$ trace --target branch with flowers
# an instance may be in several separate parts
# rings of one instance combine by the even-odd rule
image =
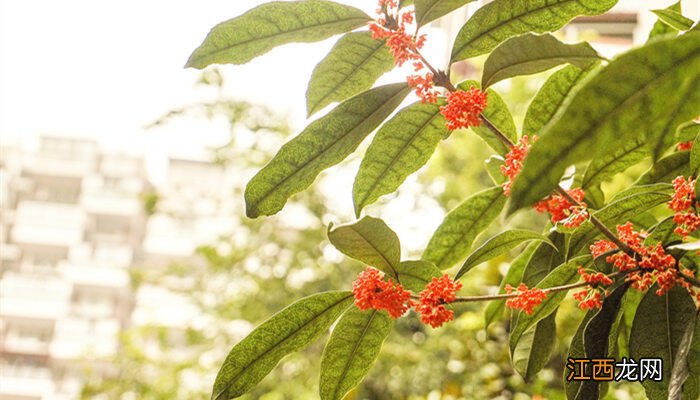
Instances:
[[[568,291],[587,314],[576,336],[605,339],[582,344],[586,358],[609,358],[607,343],[624,334],[630,355],[661,358],[674,366],[665,370],[663,381],[643,384],[648,394],[693,398],[700,391],[699,382],[685,377],[700,374],[700,357],[683,357],[700,335],[694,328],[700,299],[698,273],[700,244],[693,239],[700,225],[697,178],[700,167],[700,135],[698,84],[700,80],[700,33],[675,5],[661,12],[647,43],[608,61],[587,43],[566,44],[551,34],[577,16],[605,14],[617,1],[553,0],[494,0],[474,12],[457,34],[446,69],[435,68],[421,52],[429,38],[420,28],[469,3],[463,0],[380,0],[374,18],[356,8],[326,0],[299,0],[264,4],[214,27],[188,60],[187,67],[202,68],[212,64],[243,64],[277,46],[292,42],[315,42],[339,34],[343,35],[313,72],[306,97],[309,116],[339,103],[283,146],[275,157],[252,178],[245,191],[246,213],[251,218],[278,213],[290,197],[310,186],[321,172],[344,160],[376,129],[353,184],[353,200],[358,221],[329,228],[328,239],[340,252],[367,265],[347,291],[325,292],[301,299],[261,324],[231,350],[214,382],[213,399],[231,399],[247,393],[286,355],[305,346],[334,326],[321,359],[320,399],[342,399],[368,373],[396,319],[417,314],[421,322],[435,329],[456,318],[455,307],[461,303],[492,302],[486,312],[493,317],[502,305],[514,311],[509,350],[520,357],[540,357],[557,340],[551,329],[535,329],[541,324],[550,323]],[[446,137],[471,131],[481,137],[501,161],[493,186],[472,195],[446,215],[418,260],[402,260],[399,237],[381,220],[362,213],[366,206],[393,192],[428,160]],[[506,104],[491,85],[503,80],[544,71],[566,65],[552,73],[529,105],[520,135]],[[527,247],[514,259],[498,293],[460,297],[461,278],[478,264],[511,252],[527,242]],[[507,229],[473,249],[473,243],[505,209],[507,215],[528,208],[550,215],[547,234]],[[481,80],[452,83],[451,65],[487,53]],[[601,186],[634,165],[652,164],[634,184],[617,193],[606,193]],[[566,382],[568,396],[575,399],[600,398],[599,382]],[[405,82],[374,87],[376,80],[392,68],[408,69]],[[628,331],[611,328],[623,308],[633,310],[634,322]],[[643,322],[660,309],[667,326],[646,326]],[[657,354],[638,353],[664,347],[668,342],[684,344]],[[394,113],[411,91],[418,100]],[[643,292],[642,301],[635,304],[628,290]],[[694,332],[694,340],[681,340],[678,332]],[[535,335],[528,344],[523,338],[525,331]],[[454,274],[444,273],[461,264]]]

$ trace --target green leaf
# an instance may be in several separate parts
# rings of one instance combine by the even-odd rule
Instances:
[[[688,151],[682,151],[673,153],[658,160],[650,169],[640,176],[634,185],[646,185],[659,182],[670,182],[676,177],[680,175],[686,176],[690,175],[689,162],[690,155]]]
[[[517,136],[516,127],[507,105],[496,91],[490,89],[486,89],[488,103],[482,114],[486,118],[502,132],[513,142],[517,142]],[[483,125],[469,127],[470,129],[480,137],[494,150],[502,155],[506,154],[510,149],[496,138],[491,130]],[[462,90],[467,90],[472,86],[479,88],[480,86],[478,82],[472,80],[468,80],[459,84],[458,88]]]
[[[439,142],[450,134],[445,124],[445,120],[439,110],[440,104],[424,104],[417,102],[401,110],[378,130],[361,163],[353,188],[353,196],[355,211],[358,216],[365,206],[374,202],[381,196],[395,191],[404,181],[408,176],[416,171],[427,162],[435,150]]]
[[[209,32],[204,41],[190,56],[186,66],[201,69],[211,64],[244,64],[256,57],[265,53],[277,46],[293,42],[313,42],[322,40],[337,34],[344,33],[364,25],[372,19],[359,9],[325,0],[302,0],[304,1],[274,2],[267,3],[254,8],[240,16],[218,24]]]
[[[510,230],[501,233],[491,238],[471,253],[454,278],[458,279],[473,267],[507,252],[517,246],[527,241],[535,240],[544,242],[556,249],[555,246],[547,237],[532,231],[522,230]]]
[[[659,296],[655,293],[659,286],[655,285],[649,289],[639,305],[634,320],[630,336],[630,356],[636,359],[642,358],[661,358],[663,363],[663,378],[659,383],[648,379],[641,382],[645,389],[647,397],[652,400],[669,398],[668,387],[670,381],[672,368],[678,355],[679,347],[687,326],[694,320],[695,305],[687,291],[678,285],[663,295]],[[683,399],[696,399],[698,395],[698,377],[700,377],[700,362],[697,361],[699,357],[694,357],[694,362],[689,364],[690,375],[683,388]]]
[[[696,371],[700,370],[700,330],[700,319],[697,317],[700,311],[696,311],[693,317],[686,327],[678,347],[671,374],[671,378],[669,384],[669,400],[682,400],[684,383],[690,379],[689,386],[694,386],[697,393],[698,381],[697,375],[691,378],[690,373],[691,369]]]
[[[555,268],[565,262],[564,251],[567,241],[567,237],[559,232],[555,231],[550,231],[548,237],[553,244],[557,247],[555,248],[544,243],[539,243],[538,247],[526,266],[522,278],[522,282],[531,287],[535,286]]]
[[[592,156],[591,148],[613,148],[631,137],[646,136],[650,141],[672,121],[686,121],[694,116],[700,106],[700,93],[689,98],[683,95],[700,84],[700,32],[685,34],[677,38],[658,40],[623,54],[602,69],[574,94],[557,120],[547,125],[539,140],[533,144],[520,173],[513,185],[509,213],[534,203],[551,192],[558,184],[566,168],[570,165],[587,160]],[[680,95],[668,97],[671,92]]]
[[[666,9],[658,9],[654,10],[651,10],[662,22],[678,31],[685,31],[690,29],[693,24],[692,20],[682,15],[680,12],[672,10]]]
[[[665,23],[660,19],[658,19],[653,26],[648,38],[649,40],[656,37],[663,35],[672,34],[676,35],[678,32],[678,30],[673,28]],[[681,12],[681,1],[679,1],[666,8],[666,10],[675,11],[679,13]]]
[[[588,43],[568,44],[562,43],[550,34],[539,35],[531,34],[523,34],[509,39],[498,46],[485,61],[482,79],[482,87],[488,87],[499,81],[521,75],[528,75],[544,71],[559,65],[567,63],[574,65],[582,69],[586,69],[602,58]]]
[[[586,191],[592,188],[599,190],[601,183],[611,180],[617,174],[636,164],[648,156],[649,154],[646,144],[641,138],[634,138],[617,148],[610,149],[605,153],[593,159],[586,169],[580,186]]]
[[[692,241],[694,242],[690,242],[669,246],[668,245],[668,249],[674,250],[695,251],[700,250],[700,241]]]
[[[415,0],[415,12],[417,25],[420,27],[453,11],[475,0]]]
[[[554,312],[538,322],[534,329],[529,330],[523,334],[512,355],[513,365],[515,369],[523,378],[527,382],[531,381],[536,375],[548,362],[556,343],[556,312]]]
[[[504,183],[506,179],[500,169],[500,165],[504,165],[504,158],[500,156],[496,155],[492,155],[484,161],[484,165],[488,174],[491,178],[494,184],[500,185]]]
[[[271,317],[256,328],[245,338],[233,347],[219,371],[214,384],[212,399],[219,400],[236,398],[249,391],[273,369],[282,357],[306,346],[328,329],[338,317],[352,302],[352,293],[347,291],[319,293],[299,300]]]
[[[609,351],[611,339],[617,341],[617,336],[611,334],[621,315],[620,311],[622,300],[631,283],[627,282],[614,289],[604,300],[603,304],[599,312],[594,315],[587,324],[584,331],[583,340],[586,358],[591,359],[598,359],[609,358]],[[598,399],[600,396],[600,381],[594,380],[583,380],[574,399],[579,400],[585,400]]]
[[[685,123],[678,126],[676,133],[676,140],[679,142],[685,142],[694,140],[697,135],[700,134],[700,123],[693,121],[689,121]]]
[[[581,359],[586,357],[583,340],[583,336],[586,325],[590,320],[599,310],[593,309],[587,312],[584,316],[571,340],[568,351],[567,359]],[[569,367],[565,368],[563,373],[565,394],[566,394],[566,399],[570,400],[574,399],[578,391],[582,381],[578,380],[568,379],[566,378],[573,372]]]
[[[614,230],[616,225],[624,223],[640,213],[670,200],[670,195],[666,193],[661,193],[654,191],[647,192],[642,190],[642,192],[626,196],[612,202],[603,208],[592,213],[599,220],[608,228]],[[577,254],[580,250],[587,250],[587,246],[595,239],[602,234],[590,221],[586,221],[571,235],[568,254],[573,255]],[[652,189],[656,189],[655,185]]]
[[[347,392],[360,383],[371,368],[380,352],[383,343],[394,325],[394,321],[386,312],[374,310],[362,311],[356,308],[351,308],[341,317],[332,334],[324,350],[321,362],[321,368],[319,388],[321,400],[341,400]]]
[[[700,133],[695,138],[693,142],[693,146],[690,150],[689,160],[690,166],[690,171],[692,176],[698,176],[700,172]]]
[[[501,187],[497,186],[477,193],[466,200],[456,208],[449,212],[430,240],[421,259],[433,262],[438,268],[443,269],[449,268],[466,256],[475,238],[482,231],[498,216],[506,200]]]
[[[431,282],[433,277],[440,277],[442,274],[440,270],[431,262],[422,260],[411,260],[407,261],[404,261],[399,264],[398,271],[401,280],[400,281],[403,287],[416,293],[417,293],[423,290],[427,284]]]
[[[522,280],[523,273],[526,266],[529,262],[533,254],[539,247],[541,243],[534,242],[525,247],[522,253],[513,260],[499,287],[499,294],[505,293],[505,285],[517,286]],[[488,327],[495,319],[501,315],[504,308],[505,300],[495,300],[488,303],[484,313],[485,315],[485,327]]]
[[[313,122],[300,134],[284,145],[270,162],[252,178],[245,190],[246,214],[252,218],[262,215],[272,215],[280,210],[290,196],[307,188],[323,170],[340,162],[353,152],[365,137],[371,133],[402,101],[410,90],[405,83],[377,87],[354,97],[342,103],[327,115]]]
[[[615,4],[618,0],[495,0],[476,11],[458,33],[452,52],[451,63],[486,53],[493,49],[499,44],[510,37],[530,32],[537,33],[551,32],[560,28],[573,18],[579,15],[596,15],[604,13]]]
[[[682,242],[682,237],[674,232],[676,225],[673,220],[673,216],[669,216],[653,226],[644,242],[645,245],[651,245],[660,243],[669,249],[674,249],[676,246],[668,246],[669,244]],[[700,250],[700,246],[698,246],[698,250]]]
[[[567,291],[552,292],[543,300],[541,304],[534,309],[533,313],[529,315],[522,312],[519,313],[517,320],[510,334],[509,344],[511,353],[515,350],[523,334],[533,327],[537,323],[555,311],[559,306],[566,296]],[[584,255],[572,259],[554,269],[543,279],[537,285],[538,288],[547,288],[574,283],[580,278],[577,270],[580,265],[585,266],[593,261],[589,255]]]
[[[342,101],[364,91],[370,89],[377,79],[394,67],[394,60],[387,47],[384,40],[375,40],[369,31],[347,33],[341,37],[328,54],[315,68],[312,74],[306,94],[306,104],[309,116],[315,113],[335,101]]]
[[[553,73],[544,83],[531,102],[527,110],[523,124],[523,133],[529,135],[538,135],[542,129],[555,115],[562,107],[567,97],[574,93],[579,83],[591,70],[583,70],[573,65],[569,65]]]
[[[344,254],[376,268],[394,277],[399,278],[398,269],[400,261],[400,241],[395,232],[389,228],[383,220],[369,216],[365,216],[355,223],[342,225],[328,231],[328,238],[335,247]]]

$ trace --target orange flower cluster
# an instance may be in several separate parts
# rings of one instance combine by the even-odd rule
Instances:
[[[447,310],[444,304],[449,303],[454,301],[456,297],[456,292],[462,287],[462,283],[454,281],[446,274],[439,278],[433,278],[423,291],[419,292],[419,304],[416,305],[416,310],[421,316],[421,321],[435,328],[453,319],[454,315],[453,310]]]
[[[579,266],[578,271],[584,282],[588,283],[590,286],[578,292],[573,295],[574,299],[579,302],[579,308],[583,310],[602,307],[602,301],[604,289],[599,287],[600,285],[609,286],[614,282],[608,276],[601,272],[588,273],[582,266]]]
[[[551,214],[551,222],[555,224],[561,222],[568,228],[575,228],[588,219],[589,215],[586,208],[586,204],[583,200],[585,193],[580,187],[566,192],[580,204],[578,205],[572,204],[560,194],[553,194],[541,201],[535,204],[534,208],[539,212],[547,212]]]
[[[581,310],[587,310],[595,308],[602,308],[602,300],[603,296],[601,292],[597,290],[584,289],[573,294],[574,299],[578,301],[578,305]]]
[[[361,310],[374,309],[387,311],[392,318],[396,319],[405,314],[410,308],[415,306],[416,311],[420,314],[422,322],[434,328],[438,327],[454,318],[454,311],[446,309],[445,304],[453,302],[456,297],[456,293],[463,285],[459,282],[455,282],[446,274],[439,278],[433,278],[419,294],[419,302],[411,301],[411,292],[406,290],[399,284],[395,284],[391,279],[385,280],[379,271],[368,266],[357,278],[353,283],[354,304]]]
[[[386,40],[386,44],[389,48],[397,66],[401,66],[408,61],[412,61],[416,72],[426,68],[419,51],[425,44],[426,36],[408,33],[416,29],[409,26],[414,23],[414,11],[410,9],[406,10],[399,10],[397,2],[390,0],[380,0],[378,12],[383,15],[376,20],[369,23],[369,28],[374,39]],[[436,103],[438,94],[434,87],[433,74],[428,72],[423,75],[411,75],[407,77],[407,83],[414,88],[417,96],[425,103]]]
[[[411,307],[410,292],[403,289],[400,284],[395,284],[391,279],[383,280],[382,274],[376,269],[368,267],[365,271],[361,272],[353,283],[353,293],[355,298],[354,302],[357,307],[362,310],[373,309],[382,310],[386,310],[392,318],[397,318],[403,315]]]
[[[673,180],[674,193],[671,200],[668,203],[668,207],[675,212],[674,217],[674,221],[677,225],[675,232],[680,235],[685,236],[689,235],[700,227],[700,217],[695,209],[700,205],[697,200],[694,190],[696,179],[687,179],[682,176],[678,176]]]
[[[686,151],[692,149],[693,145],[693,141],[689,141],[687,142],[681,142],[677,144],[676,150],[679,151]]]
[[[516,296],[508,299],[505,304],[508,307],[514,309],[519,309],[528,314],[532,314],[535,308],[547,297],[548,291],[544,289],[534,288],[529,289],[524,283],[520,283],[517,289],[508,284],[505,285],[506,294],[516,294]]]
[[[514,145],[506,155],[504,165],[500,166],[500,171],[508,180],[502,185],[505,196],[509,196],[511,191],[512,184],[522,168],[523,162],[529,151],[531,144],[530,139],[527,135],[523,135],[519,141]],[[537,140],[537,136],[533,136],[532,140],[533,144]]]
[[[439,107],[441,114],[445,117],[448,130],[454,130],[462,128],[467,128],[471,126],[479,126],[481,122],[478,116],[483,112],[487,105],[487,93],[483,92],[479,89],[472,86],[468,91],[460,90],[447,93],[446,97],[447,105]]]
[[[634,231],[631,221],[617,227],[618,239],[641,256],[641,261],[621,251],[606,257],[606,261],[612,264],[621,271],[629,271],[640,269],[639,271],[630,272],[625,280],[632,282],[632,287],[639,290],[647,290],[655,281],[660,286],[656,293],[660,295],[665,293],[677,283],[684,285],[685,281],[678,276],[677,264],[675,258],[671,255],[666,253],[661,244],[656,244],[647,246],[643,245],[643,233]],[[603,253],[617,248],[616,244],[606,240],[601,240],[589,247],[594,257],[598,257]]]

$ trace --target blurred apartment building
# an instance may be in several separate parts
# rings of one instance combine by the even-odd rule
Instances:
[[[18,148],[3,148],[0,166],[0,201],[2,208],[0,233],[0,400],[73,399],[77,397],[87,374],[114,372],[107,361],[119,351],[119,332],[127,327],[154,324],[179,328],[197,317],[197,311],[185,299],[153,284],[144,284],[133,290],[130,280],[129,268],[159,268],[173,261],[191,258],[198,245],[213,242],[219,234],[230,232],[232,222],[222,214],[230,214],[230,183],[223,167],[209,162],[175,159],[168,159],[166,179],[157,186],[158,209],[148,210],[148,196],[157,193],[148,180],[144,160],[136,157],[104,153],[94,141],[42,136],[38,151],[23,151]]]
[[[134,157],[101,153],[94,141],[44,137],[37,152],[27,152],[4,148],[0,168],[0,200],[2,204],[2,221],[0,225],[1,264],[0,277],[0,399],[54,399],[75,398],[80,390],[85,368],[109,368],[99,362],[118,351],[118,333],[128,324],[133,305],[128,268],[140,251],[147,220],[139,195],[149,188],[142,160]],[[81,360],[95,360],[86,365]]]

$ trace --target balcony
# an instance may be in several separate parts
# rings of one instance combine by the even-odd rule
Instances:
[[[67,315],[69,310],[72,287],[69,283],[56,278],[43,276],[33,276],[10,271],[4,273],[0,281],[0,315],[5,318],[16,317],[20,318],[52,320]]]
[[[81,198],[81,202],[86,212],[94,214],[102,214],[129,217],[139,216],[142,210],[142,205],[139,199],[135,196],[129,196],[106,192],[92,192],[90,193],[84,193]]]
[[[61,270],[69,281],[76,285],[101,288],[126,289],[129,285],[129,277],[128,273],[125,269],[117,268],[102,267],[94,265],[75,265],[67,263],[61,266]]]
[[[45,367],[2,363],[0,367],[0,398],[12,398],[9,396],[14,396],[20,398],[44,398],[49,396],[55,391],[55,386],[49,369]]]
[[[57,321],[55,331],[54,337],[49,347],[49,351],[52,358],[62,360],[70,360],[88,357],[93,358],[102,358],[111,356],[115,354],[118,348],[118,334],[120,329],[120,325],[118,321],[114,319],[103,319],[96,322],[90,322],[86,320],[73,317]]]
[[[82,241],[85,222],[84,212],[74,205],[31,201],[23,201],[18,206],[14,225],[11,232],[11,238],[16,243],[23,243],[65,247],[78,244]]]
[[[37,154],[32,155],[28,155],[24,161],[24,170],[33,174],[38,175],[77,177],[81,177],[87,175],[95,169],[97,163],[92,159],[82,159],[78,158],[74,159],[49,157]]]

